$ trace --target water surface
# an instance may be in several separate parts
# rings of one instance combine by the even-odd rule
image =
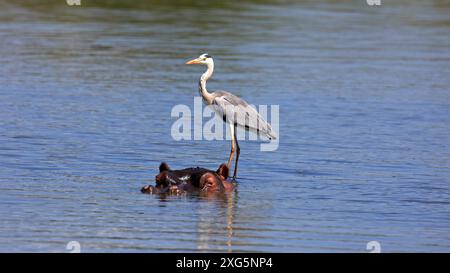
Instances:
[[[81,7],[69,7],[62,1],[0,1],[0,251],[65,252],[68,241],[79,241],[84,252],[110,251],[149,252],[171,251],[278,252],[366,252],[367,241],[379,241],[383,251],[450,251],[450,76],[450,8],[447,1],[383,1],[382,7],[369,7],[362,1],[241,1],[229,4],[217,4],[164,1],[125,3],[118,1],[85,1]],[[192,106],[202,68],[183,66],[184,61],[207,51],[215,58],[216,70],[208,88],[229,90],[255,104],[280,104],[280,146],[276,152],[261,152],[259,142],[242,141],[238,190],[221,198],[207,199],[196,196],[170,197],[143,195],[139,190],[143,185],[152,184],[160,161],[166,161],[174,168],[200,166],[214,169],[227,159],[230,144],[226,141],[175,141],[170,136],[172,106],[180,103]]]

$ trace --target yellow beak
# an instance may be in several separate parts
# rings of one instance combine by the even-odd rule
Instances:
[[[198,64],[201,62],[197,59],[192,59],[194,60],[191,60],[185,63],[186,64],[190,65],[191,64]]]

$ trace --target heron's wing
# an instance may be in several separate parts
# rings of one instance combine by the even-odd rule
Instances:
[[[211,94],[215,97],[214,98],[211,106],[212,106],[216,113],[222,117],[224,121],[234,123],[240,127],[253,132],[259,135],[262,135],[270,139],[276,139],[276,135],[269,124],[263,119],[259,113],[244,100],[228,92],[222,91],[218,91]]]

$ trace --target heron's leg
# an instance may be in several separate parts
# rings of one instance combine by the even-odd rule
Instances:
[[[235,138],[233,127],[233,124],[230,123],[230,127],[231,141],[231,148],[230,155],[229,157],[227,166],[230,171],[231,166],[231,162],[234,154],[235,148],[234,146]]]
[[[235,167],[233,176],[233,180],[237,179],[236,178],[237,173],[238,163],[240,152],[240,148],[238,143],[236,129],[237,131],[237,127],[238,126],[234,125],[234,131],[236,147],[236,154]]]

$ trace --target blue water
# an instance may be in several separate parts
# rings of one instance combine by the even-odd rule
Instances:
[[[68,241],[79,241],[82,252],[130,252],[213,251],[236,252],[368,252],[365,245],[370,241],[379,241],[382,252],[450,252],[450,38],[449,3],[441,1],[384,1],[381,7],[369,7],[362,1],[306,1],[222,4],[177,5],[171,1],[146,5],[142,0],[135,4],[87,4],[80,7],[69,7],[62,1],[24,1],[0,1],[0,252],[65,252]],[[153,183],[160,162],[165,161],[175,168],[198,166],[214,169],[228,159],[229,141],[174,141],[169,132],[174,121],[169,113],[177,103],[192,106],[202,68],[185,66],[183,62],[204,52],[210,53],[215,59],[216,71],[207,88],[228,90],[255,104],[280,104],[279,150],[261,153],[259,142],[242,141],[237,191],[223,197],[207,199],[196,196],[161,196],[140,194],[140,187]]]

